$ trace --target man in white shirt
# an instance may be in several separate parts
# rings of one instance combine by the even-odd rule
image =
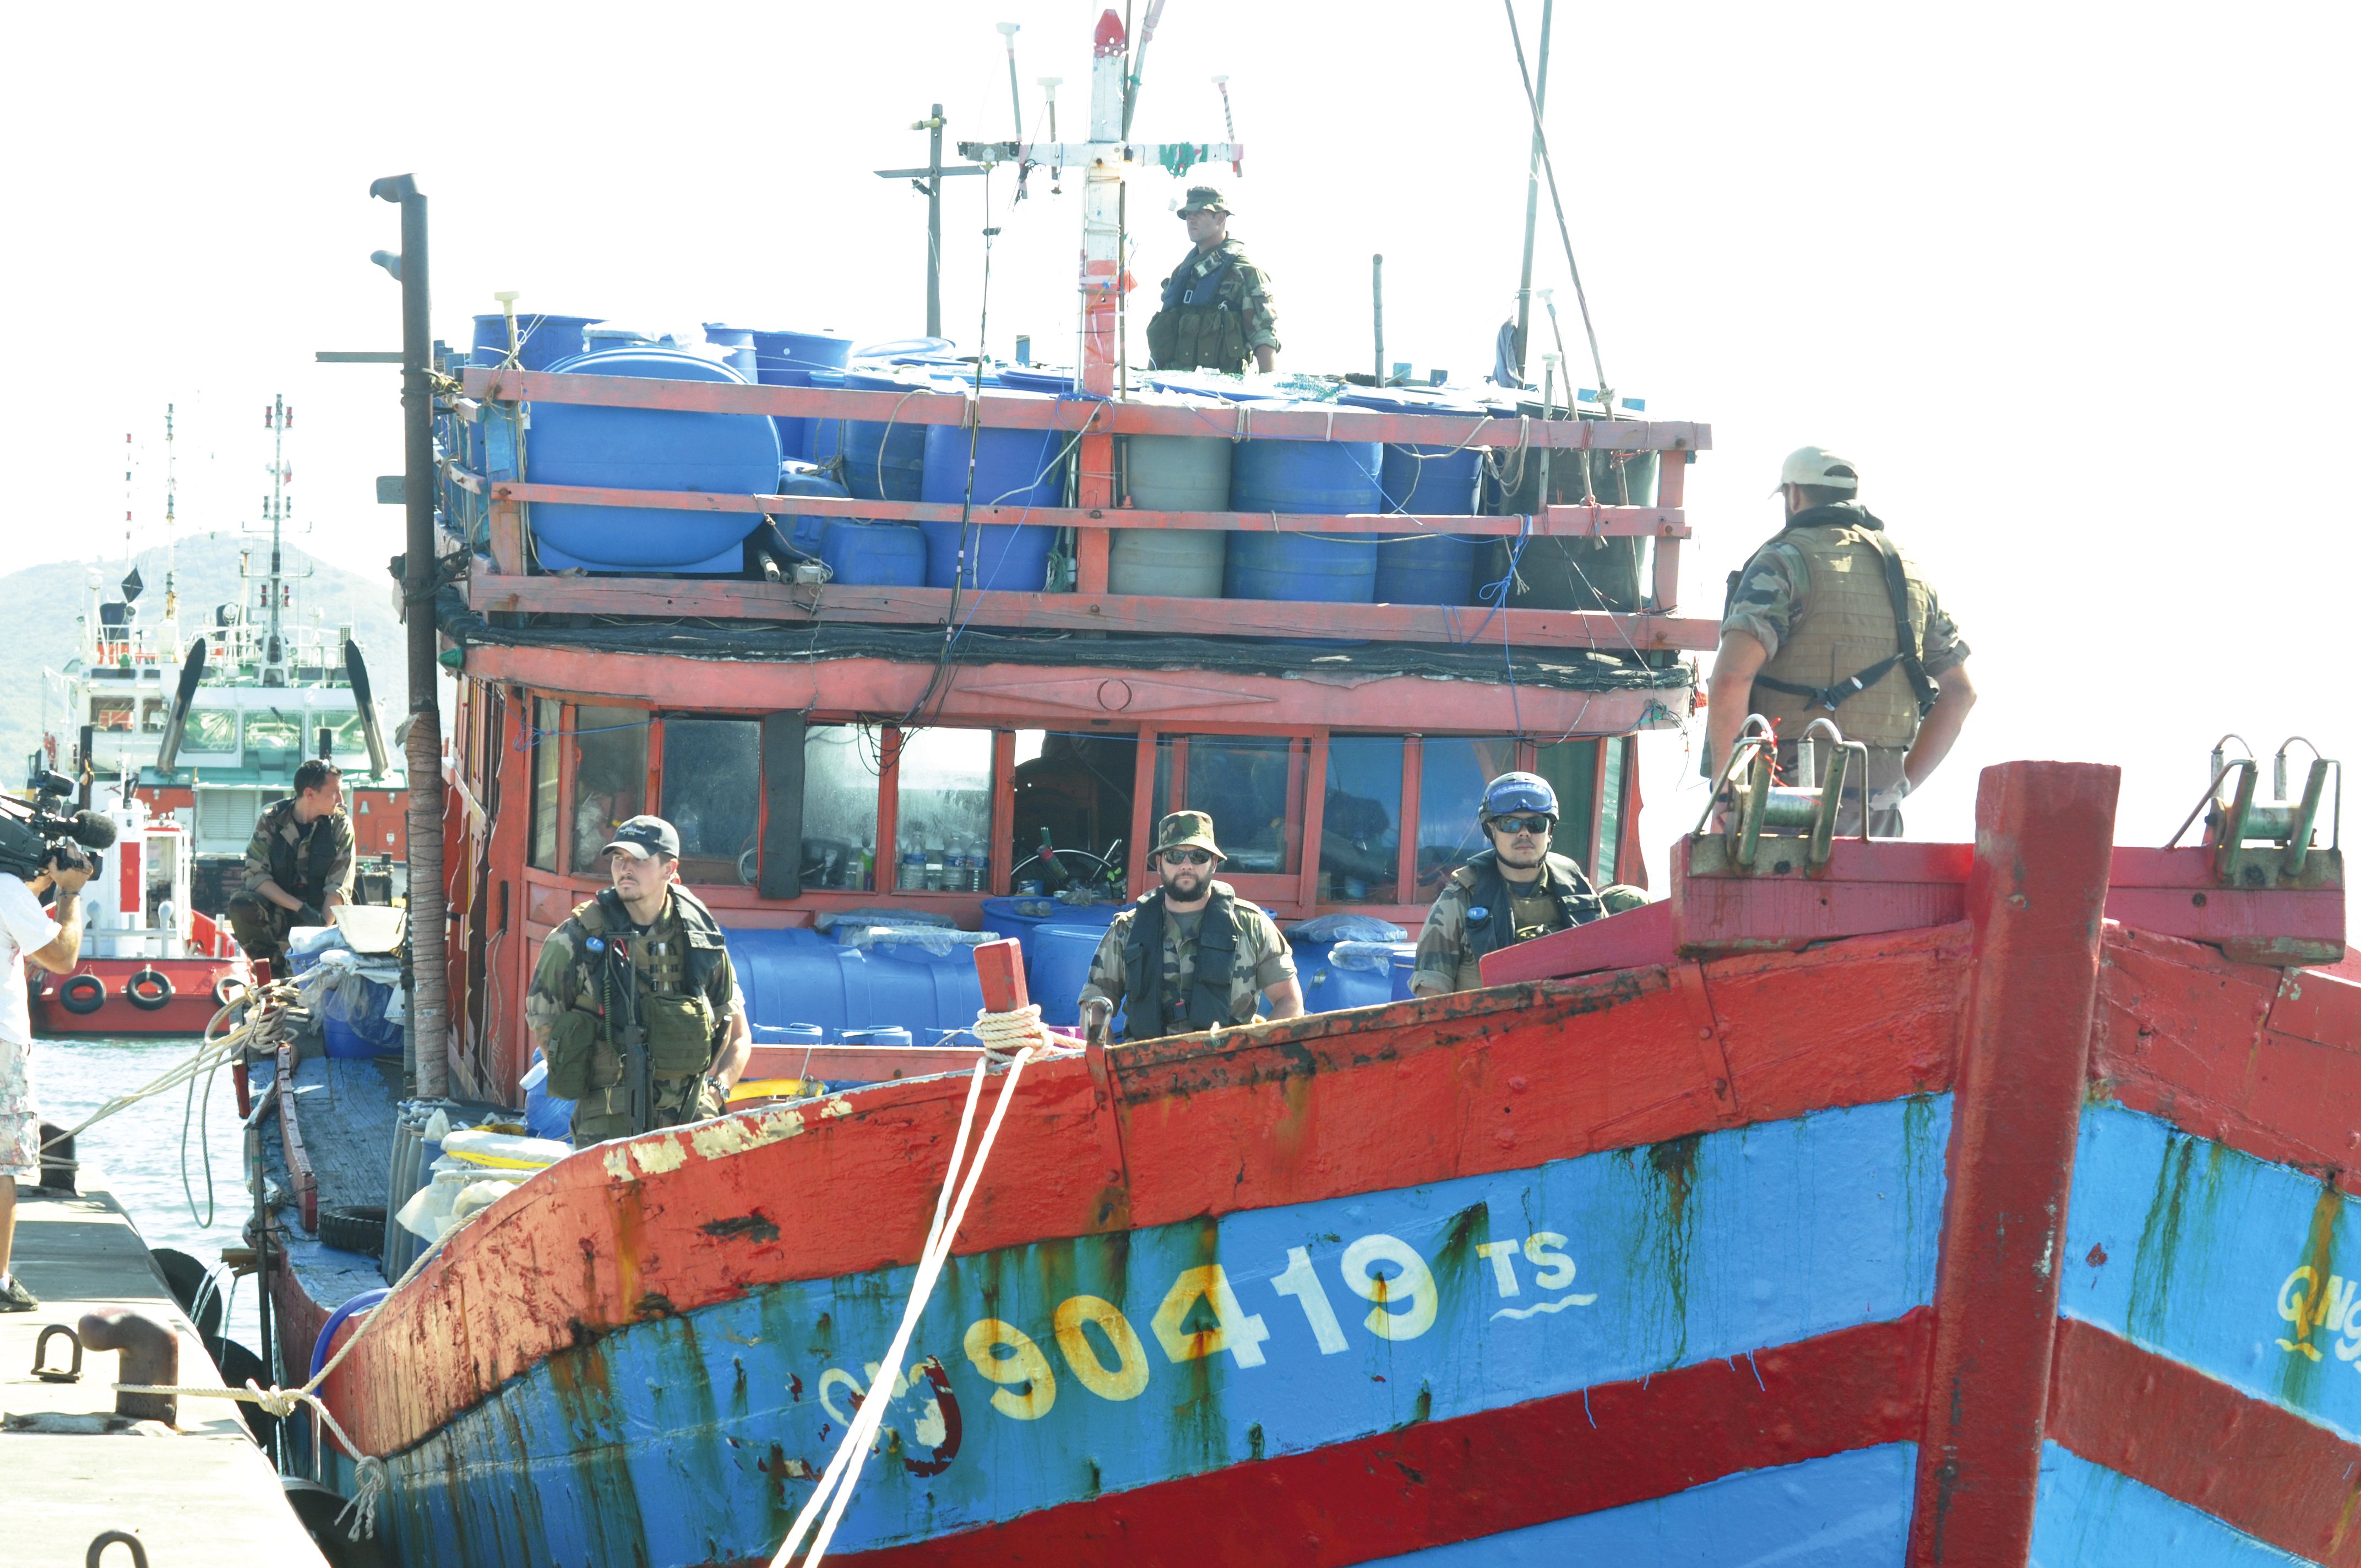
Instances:
[[[39,1115],[33,1099],[29,1070],[32,1042],[26,959],[51,973],[67,973],[78,964],[83,926],[78,895],[92,872],[87,862],[72,860],[44,869],[29,882],[0,872],[0,1311],[33,1310],[40,1303],[9,1271],[16,1212],[16,1185],[19,1177],[39,1183]],[[44,910],[39,895],[55,887],[56,919]]]

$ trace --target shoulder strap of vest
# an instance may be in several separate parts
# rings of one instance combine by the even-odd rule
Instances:
[[[674,883],[669,890],[684,930],[685,940],[693,948],[719,948],[726,944],[717,919],[703,901],[681,884]]]
[[[1783,694],[1801,697],[1811,705],[1833,713],[1850,696],[1877,684],[1899,664],[1911,683],[1920,718],[1924,718],[1939,695],[1939,685],[1926,671],[1920,658],[1916,627],[1910,611],[1906,575],[1899,556],[1881,528],[1849,525],[1854,541],[1871,549],[1880,557],[1896,630],[1897,652],[1828,686],[1818,687],[1758,674],[1754,684]]]

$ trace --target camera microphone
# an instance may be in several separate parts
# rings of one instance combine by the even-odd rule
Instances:
[[[71,820],[70,836],[81,844],[93,850],[104,850],[115,845],[118,836],[117,827],[112,818],[93,810],[77,811]]]

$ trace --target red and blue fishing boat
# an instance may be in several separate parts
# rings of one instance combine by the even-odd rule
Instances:
[[[1235,159],[1240,149],[1122,143],[1123,28],[1107,17],[1092,143],[968,153],[1084,170],[1083,365],[1043,388],[968,359],[955,382],[903,345],[829,367],[823,335],[708,329],[712,356],[644,341],[597,350],[577,316],[489,317],[443,399],[441,655],[461,687],[445,807],[448,1014],[424,1002],[405,1127],[480,1120],[523,1101],[533,1058],[520,1005],[543,940],[605,878],[596,852],[616,819],[653,809],[682,829],[682,873],[726,928],[763,1055],[751,1096],[717,1119],[575,1150],[416,1248],[390,1243],[384,1275],[280,1212],[264,1255],[286,1373],[313,1367],[354,1452],[322,1456],[332,1483],[375,1494],[393,1558],[412,1564],[754,1564],[805,1548],[828,1486],[827,1554],[868,1563],[1220,1563],[2361,1562],[2361,1342],[2349,1168],[2361,1140],[2361,973],[2347,949],[2332,763],[2260,801],[2253,758],[2218,760],[2198,844],[2119,846],[2113,768],[2027,761],[1984,773],[1972,844],[1837,838],[1834,784],[1783,788],[1750,741],[1650,905],[1487,957],[1481,990],[1418,1001],[1396,993],[1387,941],[1302,938],[1311,1015],[1171,1038],[1000,1055],[1031,1003],[1060,1023],[1112,896],[1146,891],[1148,827],[1169,809],[1211,810],[1234,852],[1225,877],[1292,927],[1336,916],[1412,924],[1460,855],[1483,778],[1515,766],[1548,775],[1565,803],[1558,845],[1601,880],[1639,881],[1638,737],[1678,723],[1717,623],[1681,612],[1682,478],[1708,428],[1512,396],[1502,407],[1183,384],[1127,397],[1118,370],[1122,170]],[[411,1201],[420,1134],[393,1138],[390,1193],[342,1149],[378,1140],[396,1072],[280,1058],[275,1160],[314,1203]],[[1272,551],[1308,537],[1472,541],[1458,600],[1272,593]],[[1229,552],[1221,598],[1143,591],[1122,569],[1155,542],[1167,564],[1211,541]],[[1390,454],[1411,473],[1474,453],[1456,507],[1384,486]],[[1225,499],[1173,504],[1170,494],[1210,443],[1231,476]],[[616,477],[619,419],[682,470]],[[835,463],[770,491],[760,471],[796,444]],[[933,583],[891,579],[892,529],[917,533]],[[1547,563],[1592,597],[1543,602]]]

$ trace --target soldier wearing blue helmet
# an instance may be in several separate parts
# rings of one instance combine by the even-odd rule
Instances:
[[[1549,850],[1559,810],[1554,790],[1545,778],[1514,771],[1492,780],[1483,794],[1478,811],[1490,845],[1449,876],[1430,911],[1416,949],[1411,989],[1419,996],[1480,988],[1479,960],[1486,953],[1645,903],[1641,890],[1619,885],[1597,892],[1577,862]]]

